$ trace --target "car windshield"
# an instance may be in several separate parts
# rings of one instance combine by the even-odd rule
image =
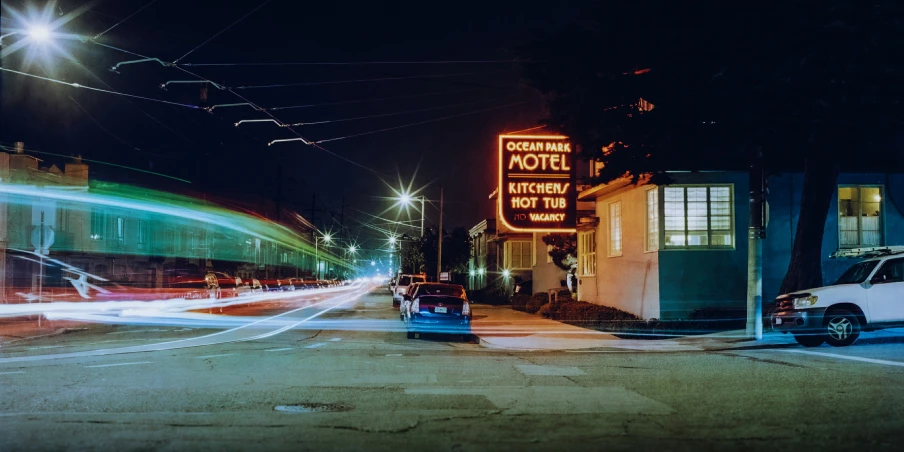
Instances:
[[[869,261],[861,262],[852,266],[846,271],[841,276],[833,285],[854,284],[858,284],[863,283],[880,261],[877,260],[873,260]]]

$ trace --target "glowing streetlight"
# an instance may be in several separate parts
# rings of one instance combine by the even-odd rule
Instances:
[[[376,265],[375,261],[371,261],[371,266],[375,266]]]
[[[43,25],[33,25],[28,27],[27,31],[27,35],[33,40],[39,42],[46,42],[50,40],[52,35],[50,29]]]
[[[354,245],[352,245],[348,247],[350,253],[355,253],[357,251],[357,247]]]
[[[507,278],[510,276],[510,271],[507,269],[506,269],[502,272],[504,277]]]

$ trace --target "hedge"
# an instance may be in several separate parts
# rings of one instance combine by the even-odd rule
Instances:
[[[562,298],[542,306],[538,311],[541,316],[565,323],[606,332],[617,333],[622,337],[653,338],[673,337],[678,335],[701,334],[743,328],[746,323],[746,313],[739,310],[731,310],[711,308],[705,308],[694,311],[687,319],[663,320],[657,319],[643,320],[632,314],[615,308]]]

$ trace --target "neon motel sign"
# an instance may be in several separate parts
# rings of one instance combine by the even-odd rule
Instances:
[[[518,232],[574,232],[576,223],[576,199],[574,149],[567,137],[544,135],[499,135],[499,185],[498,192],[499,218],[508,229]]]

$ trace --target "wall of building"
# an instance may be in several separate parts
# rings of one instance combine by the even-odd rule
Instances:
[[[685,318],[696,309],[709,307],[745,309],[747,284],[747,234],[749,219],[748,201],[749,197],[749,182],[747,173],[681,173],[671,174],[675,184],[733,184],[734,232],[735,249],[725,250],[671,250],[661,249],[658,254],[659,264],[659,282],[660,318]]]
[[[566,276],[565,271],[552,263],[547,250],[547,245],[543,242],[542,237],[546,234],[540,233],[533,233],[535,261],[532,271],[532,289],[534,293],[541,292],[546,292],[550,289],[559,289]]]
[[[596,245],[597,265],[595,278],[582,276],[578,295],[583,300],[616,308],[629,312],[644,318],[660,318],[660,283],[659,276],[660,266],[658,253],[646,251],[646,192],[652,187],[647,185],[638,187],[630,185],[596,200],[596,214],[599,219],[596,236]],[[609,235],[610,224],[609,205],[615,202],[621,202],[622,229],[622,252],[620,256],[610,256]]]
[[[764,243],[763,288],[763,296],[766,302],[773,300],[779,293],[780,287],[788,267],[799,217],[804,177],[802,173],[789,173],[769,178],[769,222],[767,226],[767,238]],[[883,236],[883,245],[894,246],[904,246],[904,174],[858,174],[842,173],[838,179],[838,185],[883,185],[885,195],[882,204]],[[850,259],[831,259],[830,255],[839,248],[838,192],[836,188],[830,204],[824,231],[822,250],[823,283],[828,284],[837,279],[854,261]]]

